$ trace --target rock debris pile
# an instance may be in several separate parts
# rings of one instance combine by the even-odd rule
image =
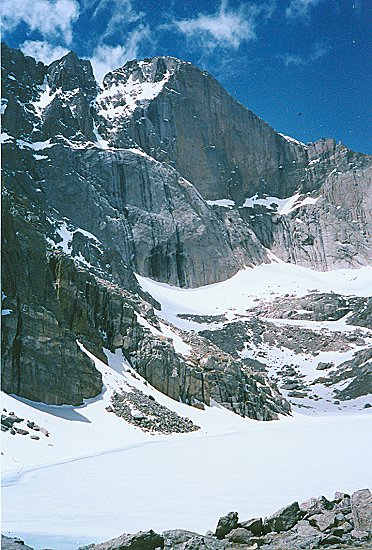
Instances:
[[[336,492],[332,502],[325,497],[311,498],[301,504],[294,502],[267,518],[255,518],[245,521],[239,521],[238,512],[231,512],[219,519],[215,532],[209,531],[204,535],[180,529],[165,531],[161,535],[152,530],[139,532],[134,534],[124,534],[107,542],[80,547],[79,550],[228,550],[293,550],[323,548],[339,549],[372,548],[372,496],[369,488],[355,491],[351,496],[342,492]],[[2,536],[2,550],[33,550],[21,540]]]
[[[115,392],[111,399],[112,404],[110,408],[116,415],[121,417],[128,422],[140,428],[144,431],[154,432],[167,434],[176,433],[183,433],[195,431],[201,429],[188,418],[184,418],[157,402],[151,395],[147,395],[135,388],[131,386],[129,391]]]
[[[216,541],[210,546],[208,542],[198,546],[191,546],[187,548],[236,548],[274,550],[286,550],[307,549],[327,547],[332,548],[372,548],[372,497],[368,488],[354,492],[352,496],[337,491],[334,500],[330,501],[323,496],[318,498],[312,498],[301,504],[295,502],[283,508],[268,518],[255,518],[248,521],[239,522],[237,512],[231,512],[219,520],[215,533],[220,545]]]
[[[22,435],[26,436],[29,435],[31,439],[36,440],[40,440],[40,434],[46,437],[49,437],[49,432],[43,427],[41,427],[34,422],[29,420],[25,421],[25,419],[19,417],[13,412],[7,413],[5,409],[3,410],[6,413],[1,415],[1,431],[7,432],[8,431],[13,435]],[[23,424],[26,422],[26,425]]]

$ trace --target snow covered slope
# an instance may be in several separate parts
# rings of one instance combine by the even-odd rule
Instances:
[[[299,296],[307,295],[313,288],[319,292],[333,292],[347,295],[370,296],[372,280],[372,268],[335,270],[327,272],[319,272],[291,264],[284,263],[272,255],[272,262],[251,268],[247,268],[238,272],[235,276],[223,282],[193,289],[182,289],[136,275],[142,287],[159,301],[163,305],[160,315],[181,328],[188,327],[177,315],[181,313],[190,313],[204,315],[214,315],[227,314],[231,317],[241,315],[261,300],[266,300],[274,302],[277,297],[289,293],[293,293]]]
[[[369,406],[372,400],[369,376],[360,385],[364,385],[356,395],[340,401],[338,393],[359,376],[357,368],[351,375],[348,369],[342,376],[345,365],[349,367],[361,353],[368,353],[372,343],[372,332],[368,326],[357,326],[349,324],[352,313],[335,306],[330,310],[330,303],[336,296],[347,304],[350,300],[369,296],[372,282],[372,271],[369,267],[358,270],[340,270],[322,273],[298,266],[283,263],[273,257],[272,263],[243,270],[229,280],[197,289],[180,289],[137,276],[142,288],[153,295],[163,306],[158,315],[188,333],[198,332],[228,352],[243,359],[259,362],[281,389],[284,396],[291,402],[294,409],[310,415],[325,413],[354,412]],[[311,306],[324,296],[328,299],[322,320],[311,320]],[[282,318],[276,313],[273,317],[269,314],[279,301],[283,302]],[[360,365],[370,365],[369,356],[363,355],[365,361],[359,361]],[[299,302],[305,304],[306,309],[293,309]]]

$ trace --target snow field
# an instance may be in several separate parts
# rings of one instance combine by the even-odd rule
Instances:
[[[76,549],[79,544],[102,541],[123,533],[153,528],[157,531],[174,528],[185,528],[202,533],[215,528],[218,518],[231,510],[237,510],[242,519],[270,514],[282,506],[296,500],[322,494],[330,498],[337,489],[349,492],[368,485],[370,480],[368,467],[371,453],[370,433],[371,417],[322,417],[312,418],[296,415],[278,422],[262,423],[245,420],[234,432],[194,437],[154,438],[141,443],[129,444],[121,449],[21,473],[17,479],[6,477],[3,492],[3,529],[21,536],[38,550],[46,546],[59,550]]]
[[[287,264],[277,259],[271,263],[244,269],[226,281],[194,289],[182,289],[136,275],[138,281],[143,289],[148,292],[163,306],[159,315],[179,328],[190,329],[190,321],[179,318],[176,314],[183,313],[197,315],[215,315],[228,314],[230,318],[246,313],[247,309],[252,308],[259,300],[274,301],[277,296],[281,296],[287,293],[302,296],[313,290],[321,292],[333,292],[345,295],[369,296],[372,285],[372,268],[366,267],[356,270],[348,269],[325,272],[317,272],[307,268],[291,264]]]

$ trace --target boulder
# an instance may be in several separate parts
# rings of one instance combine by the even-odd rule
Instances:
[[[357,541],[367,541],[370,537],[370,533],[368,533],[368,531],[353,529],[355,530],[350,531],[350,536]]]
[[[195,532],[188,531],[186,530],[177,529],[173,530],[169,530],[162,533],[164,538],[166,548],[177,547],[177,546],[185,543],[191,539],[199,536],[199,534]]]
[[[263,523],[261,518],[254,518],[244,522],[240,522],[240,526],[248,530],[255,535],[258,536],[262,534]]]
[[[217,539],[213,536],[207,535],[195,535],[190,538],[182,543],[176,543],[168,539],[165,544],[165,548],[168,550],[226,550],[231,548],[231,543],[225,540],[221,540]]]
[[[309,521],[310,525],[318,528],[322,532],[332,527],[336,526],[337,522],[336,517],[337,516],[336,512],[330,511],[324,511],[323,513],[314,515],[310,517]]]
[[[351,506],[355,529],[362,531],[372,531],[372,497],[371,493],[369,489],[363,489],[353,493],[351,497]]]
[[[345,521],[345,522],[335,528],[331,530],[332,533],[338,536],[342,536],[345,534],[349,533],[353,530],[353,526],[347,521]],[[341,532],[342,534],[342,535],[340,534]]]
[[[319,362],[316,368],[316,370],[327,370],[335,366],[333,362]]]
[[[304,502],[299,505],[301,511],[309,516],[320,513],[325,510],[331,510],[333,507],[333,503],[331,502],[323,496],[316,498],[311,498]]]
[[[216,528],[215,535],[218,539],[222,539],[229,533],[234,529],[238,527],[238,512],[230,512],[225,516],[221,517],[218,522],[218,524]]]
[[[226,534],[226,538],[231,542],[239,544],[249,544],[252,538],[252,532],[251,532],[246,529],[242,527],[239,527],[229,532],[227,536]]]
[[[343,492],[336,491],[335,493],[334,500],[335,501],[339,502],[347,497],[350,497],[350,495]]]
[[[344,529],[341,527],[334,527],[336,528],[332,528],[329,533],[331,535],[333,535],[337,537],[342,537],[345,533]]]
[[[23,421],[23,419],[18,417],[13,414],[8,414],[10,415],[1,415],[1,425],[5,427],[6,428],[12,428],[14,423],[18,423]]]
[[[346,496],[337,502],[336,502],[333,509],[341,512],[344,514],[347,514],[351,512],[351,505],[350,496],[346,495]]]
[[[270,517],[265,519],[264,524],[264,530],[266,533],[274,531],[279,532],[283,531],[287,531],[293,527],[301,518],[301,511],[298,502],[293,502],[293,503],[281,509]]]
[[[259,546],[264,548],[266,550],[295,550],[313,548],[317,548],[319,540],[322,538],[322,534],[315,528],[309,525],[309,523],[305,520],[300,520],[297,525],[290,530],[289,531],[267,535],[259,540]]]
[[[164,549],[164,537],[161,535],[156,533],[152,530],[147,531],[143,531],[133,534],[124,534],[119,537],[103,543],[95,545],[90,545],[87,547],[91,550],[155,550],[160,548]]]
[[[342,542],[343,542],[341,538],[332,534],[329,534],[320,539],[319,544],[319,546],[327,546],[342,544]]]
[[[16,429],[17,434],[22,435],[29,435],[29,431],[19,428]]]

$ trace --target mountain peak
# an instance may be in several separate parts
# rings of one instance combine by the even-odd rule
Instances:
[[[132,77],[133,80],[136,80],[150,82],[158,82],[164,79],[164,76],[168,73],[173,74],[178,67],[186,63],[183,61],[174,57],[162,56],[156,56],[151,58],[146,58],[142,60],[133,60],[129,61],[122,66],[108,73],[103,80],[103,87],[106,88],[112,85],[113,82],[127,80]]]
[[[58,87],[64,91],[70,91],[79,88],[84,90],[88,95],[96,93],[97,88],[97,84],[94,77],[91,63],[87,60],[81,59],[72,51],[63,56],[62,58],[51,63],[48,68],[48,78],[50,87],[54,92]]]
[[[144,104],[158,96],[166,84],[177,69],[183,62],[175,58],[167,57],[155,57],[138,61],[134,60],[128,62],[122,67],[107,74],[103,81],[103,91],[97,98],[97,102],[99,113],[104,119],[111,120],[130,116],[137,107]]]

